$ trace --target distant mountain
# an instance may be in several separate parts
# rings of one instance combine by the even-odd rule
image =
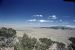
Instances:
[[[39,27],[42,28],[51,29],[49,28],[54,29],[64,29],[62,30],[66,29],[70,29],[69,30],[75,29],[75,28],[64,26],[53,26],[49,27]]]

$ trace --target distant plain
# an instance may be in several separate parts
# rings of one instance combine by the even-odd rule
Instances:
[[[36,39],[43,38],[49,38],[53,40],[54,41],[62,42],[66,44],[69,44],[71,42],[67,39],[70,37],[75,37],[75,29],[70,30],[68,29],[63,29],[65,30],[60,29],[56,29],[48,28],[50,29],[44,28],[35,28],[31,27],[33,28],[25,28],[22,30],[18,29],[17,32],[17,37],[22,37],[25,32],[28,36],[38,38]]]

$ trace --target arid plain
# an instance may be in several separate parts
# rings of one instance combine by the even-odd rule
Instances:
[[[35,28],[31,27],[33,28],[25,28],[21,30],[19,29],[17,29],[17,37],[22,37],[25,32],[28,36],[38,38],[36,39],[43,38],[49,38],[53,40],[54,41],[62,42],[68,45],[70,42],[68,39],[70,37],[75,37],[75,29],[69,30],[71,29],[63,29],[65,30],[61,29],[57,29],[47,28],[49,29],[45,28]]]

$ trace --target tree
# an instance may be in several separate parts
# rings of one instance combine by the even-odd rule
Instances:
[[[70,37],[69,39],[72,43],[67,47],[73,48],[73,50],[75,50],[75,37]]]
[[[22,45],[20,43],[16,43],[14,46],[14,50],[24,50]]]
[[[39,39],[41,43],[41,47],[40,45],[41,49],[41,50],[45,50],[49,48],[49,47],[52,43],[53,41],[51,39],[45,38],[41,38]]]
[[[15,30],[11,28],[10,29],[9,27],[8,32],[9,37],[15,37],[16,33],[16,30]]]
[[[32,50],[34,47],[37,41],[37,39],[33,38],[29,38],[28,35],[24,34],[24,36],[22,38],[21,45],[22,45],[24,50]]]
[[[4,36],[5,37],[7,33],[7,28],[3,27],[0,29],[0,36]]]
[[[38,42],[36,42],[35,50],[44,50],[48,49],[48,46],[45,44]]]
[[[16,30],[12,29],[13,28],[8,28],[8,29],[4,27],[3,26],[0,30],[0,38],[2,42],[2,44],[0,46],[5,47],[13,46],[13,41],[16,35]]]
[[[58,49],[63,50],[65,50],[65,44],[61,42],[56,42],[57,44]]]
[[[0,30],[0,36],[7,37],[5,38],[14,37],[16,34],[16,30],[12,29],[13,28],[8,28],[8,29],[4,27],[3,26]]]
[[[38,39],[41,40],[39,41],[49,46],[52,44],[52,40],[47,38],[42,38]]]

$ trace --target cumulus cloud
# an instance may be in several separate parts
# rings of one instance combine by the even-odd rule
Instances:
[[[51,15],[53,16],[49,16],[48,19],[57,19],[56,15]]]
[[[42,23],[45,22],[55,22],[51,20],[37,20]]]
[[[33,17],[43,17],[43,15],[40,15],[36,14],[38,15],[33,15]]]
[[[32,22],[38,21],[35,19],[29,19],[31,20],[26,20]]]
[[[43,23],[46,22],[44,23],[49,22],[55,22],[52,20],[42,20],[44,19],[40,20],[35,19],[26,20],[29,22],[39,22]]]
[[[49,20],[37,20],[40,22],[49,22]]]

